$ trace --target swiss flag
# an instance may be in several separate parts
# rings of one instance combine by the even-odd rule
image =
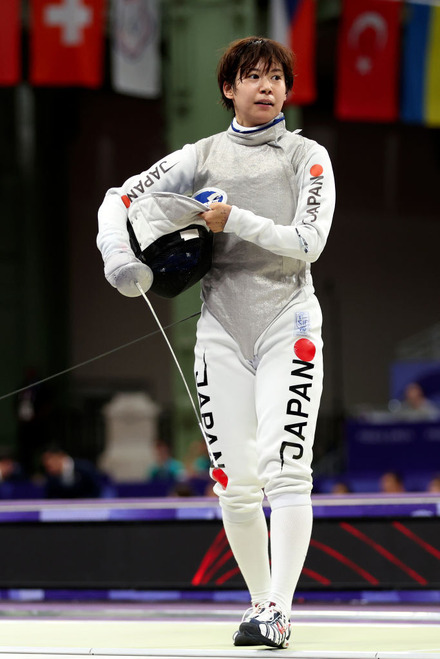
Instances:
[[[15,85],[21,80],[21,63],[20,22],[21,18],[20,13],[20,8],[21,4],[20,0],[4,0],[0,4],[0,85]]]
[[[392,121],[398,118],[398,95],[399,39],[402,3],[398,0],[344,0],[338,47],[338,74],[335,113],[341,119],[375,121]]]
[[[31,55],[30,80],[34,85],[61,86],[76,86],[97,87],[101,85],[103,76],[103,57],[104,37],[103,33],[104,13],[104,0],[31,0]]]

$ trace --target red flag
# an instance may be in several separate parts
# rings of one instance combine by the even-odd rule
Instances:
[[[316,68],[315,64],[316,42],[316,0],[270,0],[270,31],[271,37],[292,49],[295,55],[295,78],[292,93],[288,96],[286,104],[304,105],[313,102],[316,97]]]
[[[344,0],[338,47],[338,75],[335,113],[341,119],[380,121],[392,121],[398,118],[398,86],[399,40],[401,9],[401,0]]]
[[[4,0],[0,5],[0,85],[15,85],[20,81],[21,75],[21,58],[20,27],[20,0]]]
[[[286,102],[301,105],[310,103],[314,101],[316,97],[316,75],[315,71],[316,35],[316,11],[315,0],[303,0],[297,3],[296,14],[293,18],[290,27],[290,42],[296,58],[295,69],[296,74],[293,89]]]
[[[103,12],[104,0],[31,0],[32,17],[31,38],[31,64],[30,79],[34,85],[48,85],[97,87],[101,85],[103,76]]]

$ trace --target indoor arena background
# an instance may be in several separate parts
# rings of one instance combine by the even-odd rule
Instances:
[[[295,6],[313,7],[306,52],[313,63],[305,98],[286,107],[287,126],[326,146],[335,171],[337,204],[329,242],[312,271],[324,318],[325,383],[315,445],[315,527],[297,595],[297,635],[289,657],[440,657],[440,422],[437,418],[403,416],[407,384],[418,383],[434,408],[440,408],[439,190],[440,178],[440,5],[434,0],[322,0],[295,3],[259,0],[71,0],[72,7],[91,7],[101,22],[96,70],[80,81],[38,70],[43,40],[36,49],[36,15],[46,5],[63,5],[67,0],[9,0],[0,7],[0,189],[1,200],[0,295],[0,654],[38,653],[163,656],[269,656],[268,651],[233,649],[230,640],[236,619],[247,605],[244,585],[223,534],[217,503],[211,491],[197,420],[169,350],[143,300],[122,297],[105,281],[101,257],[96,247],[97,210],[107,190],[148,167],[170,151],[227,127],[230,118],[219,102],[214,70],[221,50],[233,39],[255,33],[278,38],[272,12],[282,11],[282,21],[293,21]],[[191,388],[195,325],[200,305],[198,286],[173,300],[150,296],[157,314],[165,327]],[[96,496],[66,500],[50,494],[40,454],[53,443],[94,470],[98,481]],[[143,90],[129,89],[116,64],[125,49],[145,65],[151,85]],[[152,475],[162,450],[176,467],[161,479]],[[361,16],[375,17],[360,30],[349,27]],[[418,11],[427,30],[415,33]],[[126,8],[126,25],[116,25]]]

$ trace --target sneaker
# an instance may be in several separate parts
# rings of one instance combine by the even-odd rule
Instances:
[[[244,645],[244,640],[247,640],[247,645],[266,645],[271,647],[282,648],[288,647],[291,630],[291,626],[285,614],[272,602],[265,602],[258,607],[255,611],[250,613],[246,612],[246,620],[243,619],[238,631],[238,635],[233,641],[237,645],[237,637],[241,642],[240,644]]]
[[[246,635],[242,633],[239,630],[234,633],[233,637],[233,641],[235,646],[239,646],[260,645],[260,641],[256,641]],[[261,605],[259,604],[255,604],[246,610],[242,617],[241,623],[248,622],[256,616],[260,609]]]

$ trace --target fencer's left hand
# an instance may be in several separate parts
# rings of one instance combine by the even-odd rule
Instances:
[[[209,229],[214,233],[221,232],[223,231],[228,219],[232,207],[226,203],[220,202],[213,202],[210,206],[210,210],[202,213],[200,215],[204,220]]]

